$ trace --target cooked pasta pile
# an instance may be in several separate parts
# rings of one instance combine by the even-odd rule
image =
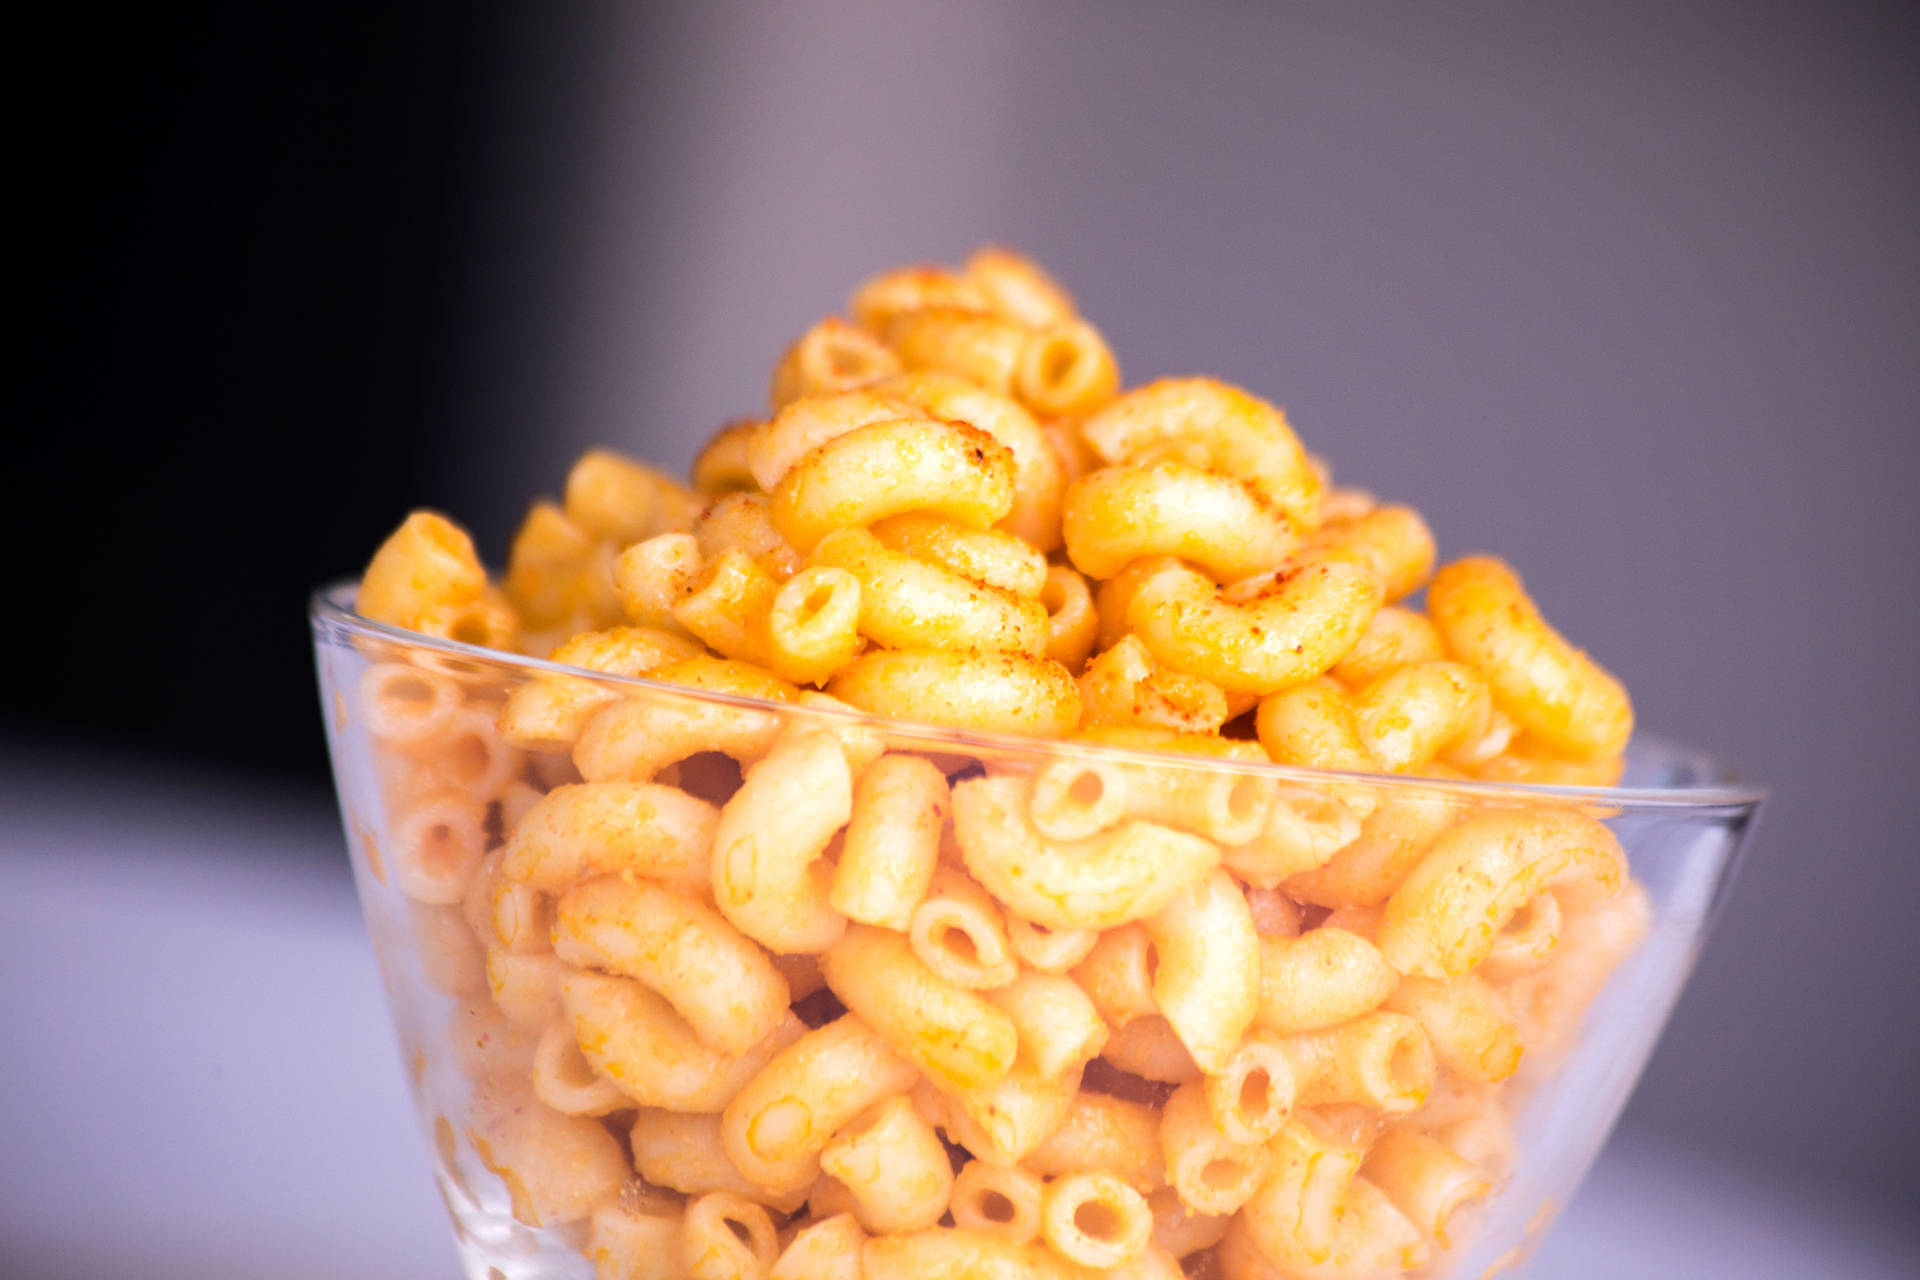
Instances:
[[[1511,568],[1486,556],[1435,567],[1435,541],[1417,512],[1332,483],[1275,406],[1210,378],[1168,378],[1123,391],[1115,357],[1062,289],[1026,258],[988,248],[957,270],[918,266],[877,276],[789,348],[775,367],[767,416],[724,426],[697,458],[690,488],[604,449],[581,458],[557,501],[534,504],[497,583],[446,517],[416,511],[372,558],[357,595],[366,619],[575,669],[461,661],[453,650],[395,646],[365,671],[359,716],[379,749],[387,819],[356,821],[370,872],[412,900],[417,955],[458,1008],[451,1036],[472,1083],[471,1113],[436,1127],[444,1162],[463,1140],[504,1185],[525,1228],[574,1231],[600,1277],[1164,1276],[1353,1277],[1444,1270],[1468,1207],[1495,1192],[1514,1166],[1513,1109],[1570,1048],[1584,1009],[1645,928],[1648,905],[1600,811],[1573,801],[1448,787],[1455,780],[1595,785],[1615,782],[1633,718],[1624,688],[1544,621]]]

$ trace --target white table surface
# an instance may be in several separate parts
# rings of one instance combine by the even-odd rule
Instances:
[[[0,1275],[12,1280],[457,1280],[457,1265],[407,1098],[377,976],[330,814],[253,803],[218,782],[126,784],[123,773],[30,765],[0,759],[0,1171]],[[1844,1277],[1868,1280],[1920,1277],[1920,1232],[1908,1222],[1629,1133],[1616,1140],[1525,1274],[1557,1280]],[[111,792],[87,783],[114,778]]]

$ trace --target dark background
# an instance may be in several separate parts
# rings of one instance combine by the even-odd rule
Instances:
[[[720,418],[756,408],[778,347],[875,268],[1001,239],[1037,253],[1074,288],[1130,373],[1217,372],[1278,400],[1342,475],[1426,510],[1448,555],[1490,546],[1514,557],[1552,617],[1628,680],[1647,726],[1726,751],[1777,792],[1753,860],[1628,1119],[1890,1202],[1920,1181],[1920,981],[1913,976],[1920,845],[1913,816],[1920,476],[1920,23],[1911,4],[1762,3],[1340,7],[923,4],[208,7],[128,18],[81,10],[35,20],[11,85],[24,301],[7,577],[12,681],[0,709],[0,745],[161,762],[223,786],[319,801],[327,784],[301,610],[312,585],[352,573],[410,505],[437,505],[467,521],[496,560],[521,508],[585,446],[606,441],[680,468]]]

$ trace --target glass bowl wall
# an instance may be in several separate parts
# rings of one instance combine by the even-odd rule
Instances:
[[[1116,1171],[1155,1211],[1154,1252],[1132,1264],[1146,1277],[1180,1253],[1188,1274],[1257,1277],[1515,1273],[1589,1167],[1632,1089],[1695,958],[1759,803],[1699,755],[1641,738],[1616,789],[1545,788],[1332,773],[877,722],[820,706],[763,703],[561,667],[397,631],[356,617],[349,586],[316,595],[312,615],[325,720],[356,883],[380,963],[410,1084],[466,1270],[474,1278],[685,1275],[685,1204],[721,1189],[763,1206],[765,1223],[728,1219],[739,1257],[709,1263],[752,1275],[804,1225],[847,1211],[903,1240],[999,1238],[1000,1263],[1042,1275],[1061,1261],[1023,1217],[994,1187],[1056,1181],[1087,1162]],[[606,903],[637,902],[666,885],[700,922],[780,909],[779,896],[716,904],[706,845],[743,783],[785,743],[833,740],[844,785],[887,756],[930,763],[946,781],[935,896],[961,903],[947,916],[844,926],[826,907],[844,832],[782,890],[809,917],[746,932],[794,938],[790,953],[763,948],[793,1009],[740,1015],[778,1028],[751,1047],[709,1013],[722,993],[662,962],[554,928],[559,904],[598,876]],[[755,1184],[729,1160],[723,1136],[743,1080],[795,1038],[876,1000],[860,971],[905,957],[965,1009],[1000,1008],[1009,971],[1064,973],[1099,1015],[1099,1056],[1020,1051],[990,1084],[911,1040],[945,1015],[933,1007],[873,1030],[913,1068],[859,1097],[862,1115],[837,1117],[841,1169],[890,1126],[937,1131],[961,1195],[940,1212],[877,1208],[827,1172],[802,1189]],[[672,873],[621,863],[620,836],[555,813],[609,785],[666,797],[692,824]],[[1259,1009],[1238,1055],[1207,1040],[1215,1023],[1244,1026],[1209,985],[1247,917],[1261,934]],[[1175,1113],[1206,1093],[1197,1058],[1216,1076],[1213,1108],[1251,1107],[1236,1143],[1216,1131],[1219,1162],[1201,1164]],[[1125,1212],[1079,1214],[1093,1247],[1127,1249]],[[1130,1126],[1129,1152],[1078,1139],[1074,1126],[1117,1115]],[[912,1273],[911,1247],[868,1245],[867,1276]],[[767,839],[801,839],[821,807],[805,794]],[[1220,936],[1183,940],[1177,930],[1217,919],[1208,892],[1231,894]],[[623,1059],[686,1049],[676,1081]],[[1331,985],[1324,1009],[1295,989],[1317,962]],[[1240,1210],[1185,1216],[1181,1187],[1225,1210],[1252,1187]],[[610,1007],[645,1013],[619,1047]],[[913,1106],[882,1124],[874,1108],[895,1092]],[[1109,867],[1130,856],[1148,871],[1116,885]],[[1392,1043],[1364,1080],[1365,1037]],[[831,1131],[800,1144],[803,1168],[827,1146]],[[686,1061],[713,1064],[705,1080],[685,1081]],[[1378,981],[1380,955],[1411,976]],[[1229,1077],[1245,1099],[1221,1100]]]

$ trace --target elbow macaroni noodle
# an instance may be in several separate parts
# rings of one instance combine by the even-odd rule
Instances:
[[[1569,1049],[1584,1009],[1648,927],[1648,905],[1600,808],[1566,799],[1476,801],[1444,780],[1611,781],[1633,720],[1623,688],[1544,621],[1511,568],[1483,556],[1440,567],[1420,515],[1329,484],[1278,408],[1210,378],[1166,379],[1123,392],[1113,354],[1063,290],[1025,257],[989,248],[958,270],[913,267],[874,278],[780,357],[766,419],[728,424],[698,457],[691,490],[608,450],[590,452],[520,529],[497,587],[461,529],[431,511],[411,514],[368,564],[357,605],[367,619],[558,663],[504,690],[476,662],[383,655],[360,678],[360,721],[378,748],[389,822],[354,831],[381,890],[406,899],[432,984],[464,1009],[451,1031],[481,1099],[442,1147],[466,1141],[527,1229],[567,1224],[600,1279],[987,1277],[1365,1277],[1440,1265],[1461,1243],[1466,1210],[1510,1176],[1519,1093]],[[1271,765],[1443,779],[1430,789],[1272,771]],[[1051,739],[1024,752],[968,743],[970,731]]]

